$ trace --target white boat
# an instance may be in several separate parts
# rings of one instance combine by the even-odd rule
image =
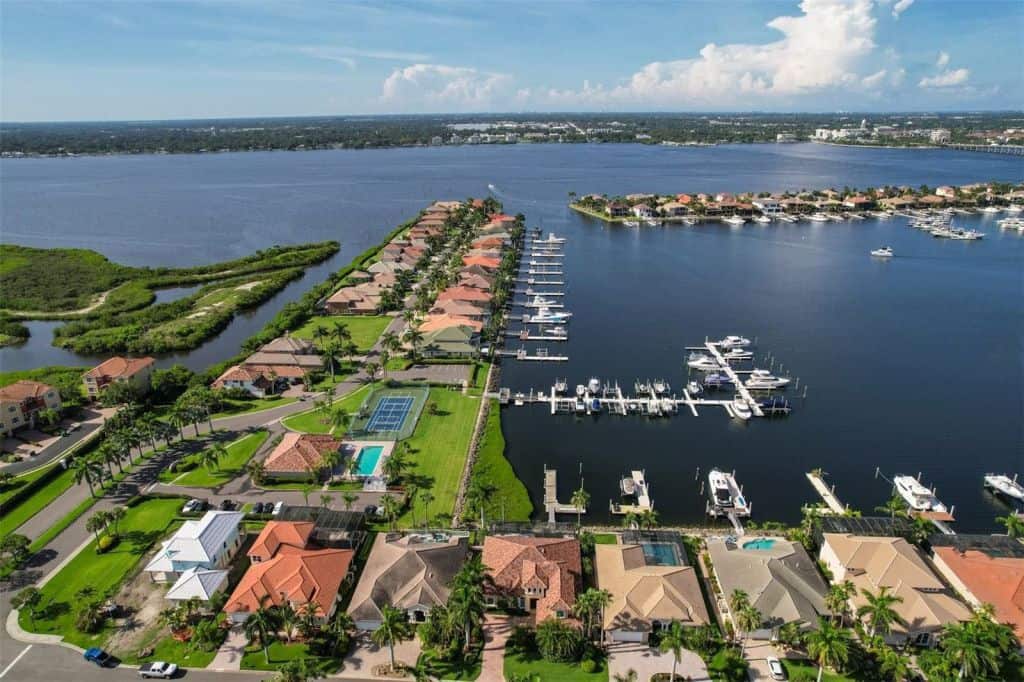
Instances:
[[[760,215],[753,217],[753,221],[760,224],[767,224],[771,223],[771,218],[763,215]]]
[[[986,206],[979,210],[983,213],[990,214],[994,214],[999,213],[1001,209],[995,206]]]
[[[528,319],[530,323],[563,323],[568,322],[572,314],[568,312],[552,311],[546,307],[537,309],[537,314]]]
[[[656,226],[660,225],[660,222],[655,220],[650,219],[646,219],[648,220],[645,220],[645,224],[649,226]]]
[[[939,501],[931,491],[912,476],[906,475],[897,475],[892,479],[897,492],[910,508],[917,511],[947,512],[947,508]]]
[[[551,298],[547,298],[543,296],[539,295],[535,295],[532,300],[532,305],[536,307],[548,307],[557,305],[557,301]]]
[[[620,491],[623,496],[633,496],[636,492],[636,486],[632,476],[625,476],[620,479]]]
[[[664,380],[654,380],[652,387],[655,393],[659,394],[663,394],[668,392],[670,388],[669,384]]]
[[[1020,205],[1012,204],[1005,209],[1009,213],[1020,213],[1024,210],[1024,206]]]
[[[639,227],[640,225],[641,224],[637,221],[629,220],[623,222],[623,225],[629,227]]]
[[[589,381],[587,387],[588,391],[592,394],[600,393],[602,385],[599,379],[595,377],[591,377]]]
[[[768,370],[758,369],[753,369],[749,377],[743,384],[750,389],[775,389],[782,388],[790,383],[790,379],[786,377],[777,377],[771,374]]]
[[[576,395],[580,397],[584,396],[586,392],[586,386],[583,384],[578,384],[575,389]]]
[[[735,396],[731,405],[733,416],[741,421],[746,421],[750,419],[752,415],[752,411],[746,400],[741,395]]]
[[[721,365],[712,357],[707,355],[691,354],[687,362],[688,367],[702,371],[710,372],[719,371],[723,369]]]
[[[1013,500],[1024,503],[1024,486],[1017,482],[1017,476],[1015,475],[1011,478],[1004,474],[986,474],[984,477],[984,485],[995,492]]]
[[[889,258],[893,257],[894,253],[892,247],[886,246],[878,249],[872,250],[870,253],[871,256],[883,258]]]
[[[746,223],[745,219],[739,216],[730,216],[723,219],[724,222],[731,225],[738,226],[742,225]]]
[[[723,354],[723,357],[728,361],[745,361],[753,358],[753,352],[737,347],[736,348],[732,348]]]
[[[551,231],[546,238],[542,239],[533,239],[531,243],[538,244],[559,244],[564,243],[567,239],[558,237]]]
[[[950,238],[956,240],[981,240],[985,234],[972,229],[969,230],[957,229],[951,231]]]
[[[708,476],[709,484],[709,493],[714,505],[721,508],[733,508],[734,502],[731,488],[726,474],[717,469],[712,469]]]
[[[751,345],[751,340],[745,337],[733,335],[730,335],[715,343],[719,346],[726,349],[746,347]]]
[[[695,381],[691,381],[687,383],[686,388],[687,392],[692,396],[700,395],[703,391],[701,384]]]
[[[808,216],[808,219],[813,222],[827,222],[830,220],[827,214],[821,213],[815,213]]]

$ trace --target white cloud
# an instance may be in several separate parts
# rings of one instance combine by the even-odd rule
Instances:
[[[924,88],[945,88],[963,85],[968,81],[969,75],[969,70],[965,68],[959,68],[957,69],[944,71],[932,77],[925,77],[920,80],[919,87]]]
[[[862,78],[861,82],[864,87],[870,89],[874,89],[883,83],[888,73],[886,69],[882,69],[877,72],[866,77]]]
[[[914,0],[898,0],[893,7],[892,12],[892,16],[897,19],[899,19],[900,15],[910,7],[914,2]]]
[[[402,108],[415,108],[422,111],[479,111],[489,109],[504,99],[500,97],[511,82],[509,75],[480,71],[474,68],[421,63],[402,68],[395,69],[383,83],[381,101],[390,105]]]
[[[936,66],[941,69],[946,67],[950,61],[950,55],[944,51],[940,51],[937,59]]]

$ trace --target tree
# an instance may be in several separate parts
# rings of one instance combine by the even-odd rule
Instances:
[[[589,502],[590,496],[582,486],[573,492],[570,499],[570,503],[575,507],[577,514],[577,527],[581,528],[581,516],[583,511]]]
[[[624,516],[622,523],[622,528],[635,529],[639,528],[639,517],[637,513],[633,511],[628,511]]]
[[[410,326],[404,334],[406,342],[410,344],[410,359],[416,361],[418,357],[419,346],[425,338],[423,333],[415,326]]]
[[[425,526],[429,531],[430,524],[429,509],[430,505],[435,499],[435,497],[429,489],[425,489],[419,492],[419,498],[424,507]]]
[[[93,533],[98,543],[100,537],[100,532],[106,529],[107,523],[106,512],[102,511],[97,511],[88,518],[86,522],[86,530]]]
[[[30,586],[22,590],[11,598],[11,607],[18,610],[25,609],[28,611],[30,622],[34,625],[34,620],[38,607],[42,601],[42,593],[35,587]]]
[[[387,646],[389,650],[389,656],[391,671],[396,670],[396,663],[394,655],[394,647],[396,643],[412,639],[413,635],[405,612],[387,605],[382,608],[381,625],[371,633],[372,641],[378,646]]]
[[[589,588],[578,595],[572,611],[582,621],[584,635],[588,638],[592,636],[598,619],[606,608],[611,604],[612,596],[609,591],[601,589]]]
[[[878,660],[879,672],[881,672],[886,680],[890,680],[894,682],[903,682],[912,678],[912,672],[908,658],[902,653],[887,646],[883,646],[874,651]]]
[[[944,629],[941,645],[944,657],[958,668],[958,679],[976,679],[984,677],[990,673],[999,673],[1000,661],[999,653],[989,640],[982,624],[973,620],[966,623],[957,623],[949,625]]]
[[[681,660],[682,652],[685,646],[685,639],[682,626],[677,620],[673,620],[670,624],[668,628],[661,631],[661,640],[659,644],[659,650],[663,653],[671,653],[673,657],[672,669],[670,678],[671,682],[675,682],[677,665]]]
[[[487,574],[479,555],[475,555],[464,563],[462,567],[452,581],[452,588],[448,603],[448,607],[451,618],[462,625],[464,645],[466,649],[470,648],[472,629],[482,621],[486,606],[483,587]]]
[[[658,526],[659,524],[658,516],[656,511],[648,508],[642,511],[639,517],[640,526],[645,529],[650,530]]]
[[[741,653],[744,651],[746,642],[750,632],[760,627],[763,620],[762,615],[758,609],[752,605],[748,603],[737,611],[734,609],[732,613],[735,624],[743,633],[743,637],[741,645]]]
[[[635,669],[629,668],[625,674],[619,673],[613,675],[613,682],[638,682],[638,675]]]
[[[307,507],[309,504],[309,497],[312,493],[315,487],[312,483],[306,483],[302,486],[301,491],[304,499],[304,503]]]
[[[321,508],[326,509],[332,503],[334,499],[332,495],[326,494],[321,494],[320,497]]]
[[[807,635],[807,642],[808,654],[819,666],[817,681],[821,682],[823,671],[826,667],[837,669],[848,661],[850,646],[850,634],[848,630],[836,626],[828,618],[820,617],[818,627]]]
[[[581,633],[575,628],[561,620],[550,617],[539,623],[536,629],[536,639],[538,648],[543,658],[550,661],[561,662],[568,662],[577,660],[583,643]]]
[[[91,497],[95,497],[94,484],[99,483],[102,477],[102,466],[96,461],[92,459],[84,457],[78,457],[73,460],[70,468],[73,472],[76,484],[80,484],[83,479],[88,483]]]
[[[832,584],[829,588],[825,598],[825,605],[834,616],[838,616],[841,624],[844,619],[844,615],[849,611],[849,600],[856,592],[856,588],[850,580],[843,581],[845,582]]]
[[[246,470],[255,485],[259,485],[263,483],[266,477],[266,471],[263,462],[254,460],[250,460],[246,465]]]
[[[319,670],[307,663],[306,659],[298,658],[287,662],[279,666],[274,678],[274,682],[309,682],[320,679],[324,677]]]
[[[329,418],[329,422],[332,428],[332,432],[336,430],[340,430],[340,435],[344,435],[344,432],[349,420],[349,414],[344,407],[338,406],[333,409]]]
[[[354,493],[349,491],[342,494],[342,498],[346,511],[350,511],[353,505],[358,499],[358,495]]]
[[[364,368],[368,378],[372,387],[375,383],[377,374],[380,370],[380,366],[377,362],[371,361],[366,363]]]
[[[319,605],[316,601],[310,600],[300,606],[297,613],[298,617],[297,625],[300,632],[304,638],[309,639],[313,635],[317,628],[319,619]]]
[[[396,520],[399,507],[397,500],[391,494],[385,494],[381,499],[381,505],[385,518],[388,520],[391,531],[396,531]]]
[[[5,562],[14,567],[20,566],[29,557],[30,553],[29,549],[31,542],[27,536],[16,533],[11,533],[0,539],[0,556],[5,557]]]
[[[1024,519],[1014,514],[1008,514],[1003,517],[997,517],[996,521],[1005,526],[1008,535],[1012,538],[1024,538]]]
[[[216,443],[200,452],[198,457],[201,464],[208,470],[219,470],[219,462],[228,456],[227,450],[222,443]]]
[[[899,496],[894,494],[893,496],[882,505],[875,507],[875,511],[889,514],[890,518],[894,520],[896,514],[902,513],[906,507],[904,502]]]
[[[869,626],[869,637],[873,637],[877,634],[888,634],[891,630],[891,625],[903,621],[892,606],[903,602],[903,598],[890,592],[888,586],[882,586],[876,595],[863,588],[861,592],[867,603],[857,609],[857,617],[862,619],[867,618]]]
[[[268,648],[278,628],[278,622],[276,610],[272,607],[265,607],[266,596],[259,608],[249,616],[244,625],[244,631],[250,643],[259,642],[264,651],[265,663],[269,663],[268,654]]]
[[[804,636],[799,622],[794,621],[783,624],[779,629],[777,637],[780,644],[784,647],[791,650],[800,647],[803,642]]]

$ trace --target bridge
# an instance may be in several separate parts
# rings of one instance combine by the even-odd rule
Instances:
[[[971,144],[954,143],[945,145],[946,148],[965,151],[1013,155],[1024,156],[1024,145],[993,145]]]

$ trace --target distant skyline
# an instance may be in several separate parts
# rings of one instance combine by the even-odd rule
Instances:
[[[1013,0],[843,0],[683,2],[625,2],[573,0],[546,2],[293,2],[285,0],[218,0],[211,2],[38,2],[0,0],[0,118],[4,121],[138,120],[423,113],[700,111],[825,112],[1012,110],[1024,109],[1024,2]]]

